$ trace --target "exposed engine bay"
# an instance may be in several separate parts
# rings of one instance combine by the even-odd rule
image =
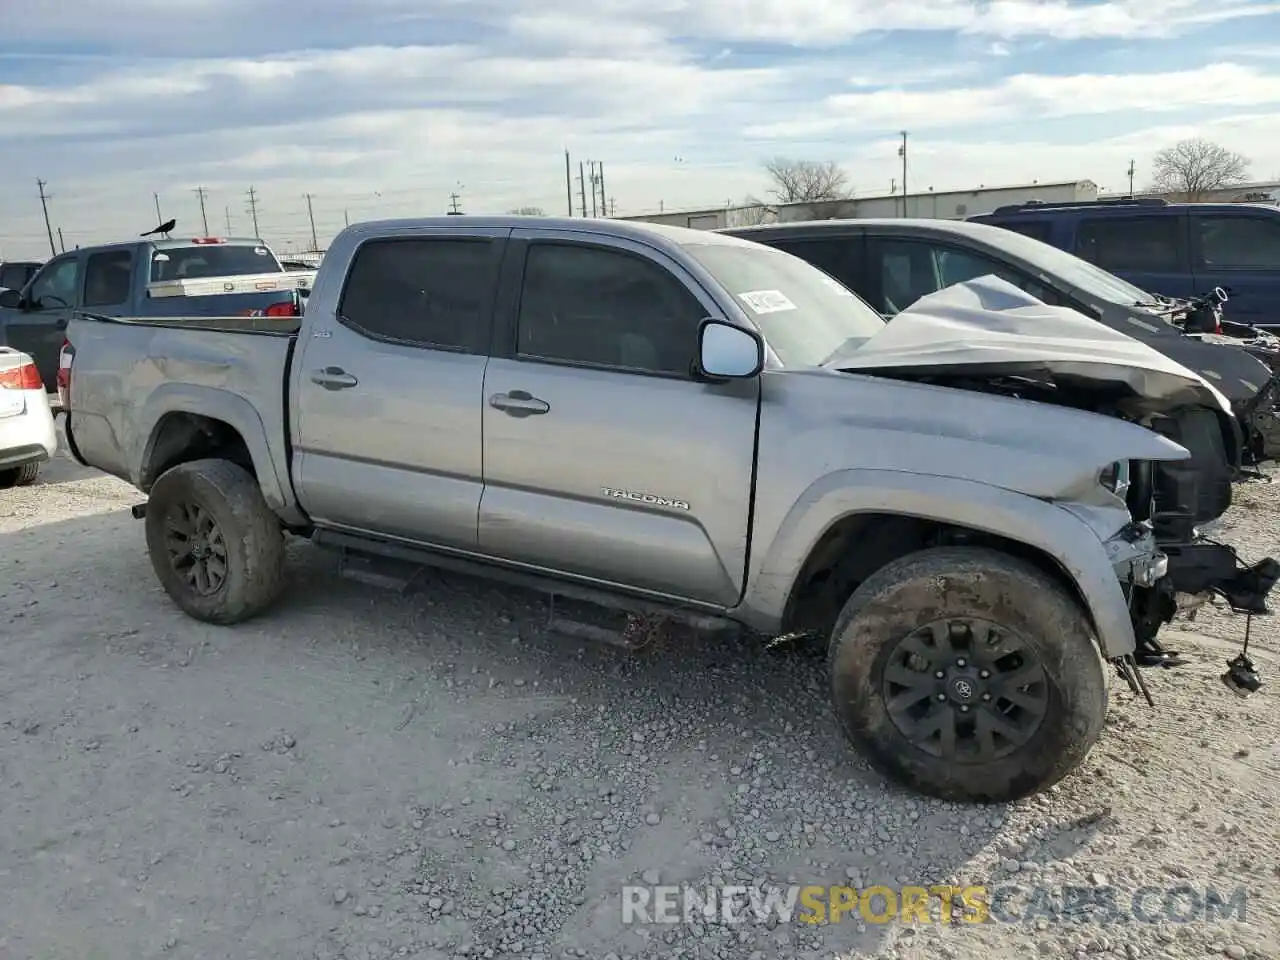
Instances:
[[[999,278],[984,277],[940,291],[916,302],[855,352],[839,359],[839,369],[1065,406],[1126,420],[1161,434],[1190,451],[1190,459],[1175,462],[1125,461],[1112,465],[1103,481],[1126,502],[1135,525],[1151,531],[1168,560],[1167,573],[1153,584],[1126,587],[1138,645],[1130,663],[1115,664],[1134,690],[1147,691],[1134,667],[1175,666],[1184,661],[1159,643],[1156,633],[1178,613],[1180,597],[1194,604],[1215,595],[1245,617],[1268,613],[1266,599],[1280,578],[1280,563],[1269,557],[1250,565],[1229,546],[1210,539],[1203,530],[1226,513],[1249,444],[1232,403],[1203,377],[1138,341],[1067,308],[1049,306]],[[1230,663],[1223,682],[1242,695],[1261,685],[1247,653],[1249,623],[1246,619],[1244,651]]]

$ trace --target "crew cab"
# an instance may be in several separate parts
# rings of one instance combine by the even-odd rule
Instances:
[[[456,568],[629,612],[649,627],[676,621],[771,638],[817,634],[828,644],[832,700],[846,734],[880,770],[924,792],[965,801],[1004,800],[1045,789],[1081,763],[1105,724],[1109,661],[1128,676],[1144,597],[1164,596],[1169,560],[1155,542],[1153,469],[1186,463],[1188,450],[1150,428],[1112,416],[918,379],[940,363],[924,349],[947,324],[971,334],[1013,288],[980,282],[958,289],[973,301],[921,311],[915,348],[911,316],[888,324],[861,300],[799,257],[712,232],[603,220],[472,216],[361,223],[339,233],[320,267],[306,311],[289,326],[259,318],[200,321],[80,315],[71,321],[60,364],[69,451],[80,462],[128,480],[148,498],[135,508],[157,578],[178,608],[207,623],[237,624],[273,606],[281,591],[286,534],[355,556]],[[1076,363],[1074,376],[1120,396],[1132,381],[1163,385],[1132,404],[1158,411],[1165,402],[1226,404],[1208,384],[1133,340],[1113,334],[1100,364]],[[1046,340],[1007,334],[994,353],[1007,358]]]
[[[259,239],[194,238],[145,240],[82,248],[54,257],[29,279],[23,289],[0,292],[0,342],[33,356],[47,390],[54,391],[59,351],[69,318],[78,308],[115,316],[214,316],[253,312],[292,317],[298,311],[298,288],[308,286],[315,275],[285,271],[273,252]]]

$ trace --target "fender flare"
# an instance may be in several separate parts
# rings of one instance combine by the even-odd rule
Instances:
[[[987,484],[947,477],[883,470],[847,470],[830,473],[811,484],[792,506],[750,576],[740,617],[751,625],[772,631],[781,623],[795,578],[813,549],[833,525],[853,515],[867,513],[889,514],[960,525],[1022,543],[1053,558],[1081,595],[1104,657],[1118,657],[1134,651],[1136,644],[1128,603],[1103,541],[1127,522],[1127,517],[1116,524],[1116,530],[1095,530],[1081,515],[1056,504]]]
[[[277,467],[279,460],[273,453],[266,429],[256,409],[244,398],[218,388],[167,382],[150,394],[138,419],[132,454],[128,462],[136,465],[132,483],[146,493],[157,478],[146,471],[160,433],[159,427],[168,415],[182,413],[224,422],[238,432],[248,449],[263,497],[272,510],[290,523],[302,520],[288,477],[280,477]]]

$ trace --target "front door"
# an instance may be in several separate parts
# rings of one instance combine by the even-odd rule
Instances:
[[[47,391],[55,392],[59,355],[67,324],[74,310],[80,306],[80,258],[76,252],[54,258],[42,268],[25,291],[23,307],[6,311],[4,322],[8,345],[30,355],[36,364]]]
[[[487,553],[534,567],[674,598],[728,606],[738,603],[744,583],[759,390],[758,380],[708,385],[691,378],[700,319],[720,313],[711,297],[678,264],[644,245],[619,238],[572,239],[570,232],[531,229],[515,231],[511,254],[521,261],[506,277],[510,315],[497,317],[498,340],[485,376],[483,418],[485,487],[480,509],[479,546]]]
[[[506,230],[478,230],[462,235],[456,230],[441,235],[414,235],[368,241],[357,249],[336,314],[312,316],[293,363],[295,485],[301,506],[317,524],[454,548],[474,549],[482,480],[481,408],[494,291]]]
[[[1274,328],[1280,327],[1280,213],[1260,210],[1243,205],[1238,209],[1215,208],[1210,211],[1191,213],[1191,242],[1192,262],[1195,273],[1195,293],[1201,295],[1219,286],[1228,292],[1229,300],[1224,309],[1226,320]]]

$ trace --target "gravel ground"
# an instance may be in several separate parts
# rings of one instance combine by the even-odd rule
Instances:
[[[223,630],[187,620],[162,596],[127,508],[140,498],[125,485],[59,459],[35,488],[0,493],[0,805],[0,958],[188,958],[711,957],[1151,957],[1280,957],[1277,682],[1244,701],[1217,679],[1244,622],[1209,609],[1169,644],[1194,656],[1181,670],[1146,674],[1157,704],[1153,711],[1117,683],[1107,732],[1083,770],[1040,799],[977,810],[919,799],[882,783],[847,747],[829,716],[820,658],[806,649],[759,650],[719,638],[681,638],[682,650],[635,656],[546,634],[543,598],[459,577],[429,574],[408,598],[336,577],[335,559],[302,542],[291,547],[289,593],[276,611],[252,624]],[[1073,896],[1072,908],[1021,920],[1001,910],[991,923],[868,923],[855,912],[838,924],[622,924],[623,884],[756,884],[1021,885],[1053,896],[1015,901],[1014,910]],[[1250,559],[1278,549],[1280,487],[1242,487],[1225,533]],[[1108,923],[1088,904],[1112,892],[1122,910],[1140,887],[1159,887],[1136,922]],[[1265,618],[1254,623],[1254,656],[1265,678],[1280,674],[1280,630]],[[1210,887],[1226,899],[1246,887],[1245,913],[1181,921]],[[1164,891],[1184,886],[1177,918],[1164,909]]]

